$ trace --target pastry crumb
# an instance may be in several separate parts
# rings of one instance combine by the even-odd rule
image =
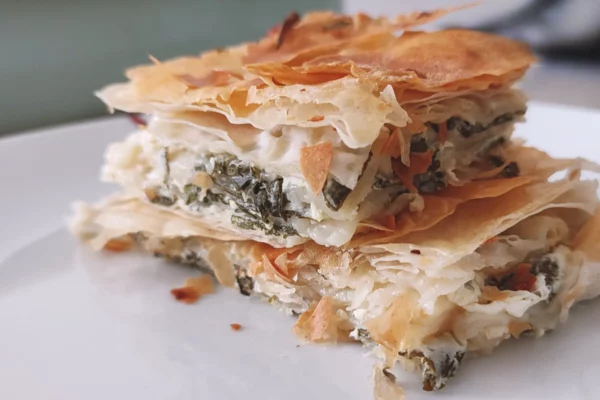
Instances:
[[[180,301],[189,304],[195,303],[202,295],[213,293],[213,285],[212,278],[206,274],[201,276],[186,279],[184,286],[179,288],[175,288],[171,290],[171,293],[177,301]]]
[[[242,325],[237,323],[234,323],[230,324],[231,329],[235,331],[238,331],[242,329]]]
[[[373,371],[374,385],[374,400],[405,400],[405,393],[403,388],[397,384],[395,376],[388,370],[379,366],[375,366]]]
[[[130,239],[126,238],[120,238],[116,239],[111,239],[104,245],[103,249],[107,251],[114,252],[123,252],[127,251],[132,250],[134,243]]]

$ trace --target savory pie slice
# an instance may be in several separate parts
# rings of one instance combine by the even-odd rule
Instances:
[[[327,12],[311,13],[301,18],[294,13],[260,41],[154,64],[127,70],[128,82],[108,86],[97,94],[108,106],[128,112],[150,114],[149,120],[122,142],[112,144],[107,151],[103,179],[120,184],[122,192],[97,205],[80,204],[71,225],[73,232],[99,250],[124,251],[135,247],[208,270],[225,286],[235,287],[244,295],[260,295],[287,312],[300,315],[293,331],[304,339],[316,342],[355,339],[370,347],[385,363],[376,376],[376,386],[398,393],[387,385],[396,362],[421,369],[424,390],[440,390],[457,371],[465,355],[488,352],[504,340],[525,334],[538,336],[565,320],[572,303],[600,295],[600,219],[596,182],[580,180],[581,169],[599,170],[598,166],[582,160],[556,160],[511,138],[514,125],[526,112],[525,98],[512,86],[535,60],[526,46],[505,38],[464,30],[418,32],[409,30],[448,12],[438,11],[400,16],[394,19],[339,15]],[[194,286],[177,292],[180,299],[189,293],[194,300]]]

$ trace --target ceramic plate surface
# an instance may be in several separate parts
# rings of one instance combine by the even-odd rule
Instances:
[[[39,131],[0,140],[0,384],[0,400],[105,400],[112,399],[243,400],[372,399],[371,367],[375,361],[356,345],[328,346],[300,345],[290,331],[294,320],[258,300],[249,299],[223,287],[191,306],[175,302],[169,292],[195,271],[144,255],[94,253],[71,237],[64,226],[72,200],[94,201],[116,188],[97,182],[105,145],[126,135],[133,127],[125,118],[114,117]],[[490,357],[468,360],[446,389],[436,394],[421,393],[418,375],[409,373],[398,376],[410,399],[591,399],[600,397],[600,301],[593,301],[576,306],[566,325],[540,339],[527,339],[505,343]],[[600,112],[533,103],[528,113],[528,122],[517,127],[517,135],[556,156],[581,156],[600,162]],[[240,323],[244,330],[233,332],[229,324]]]

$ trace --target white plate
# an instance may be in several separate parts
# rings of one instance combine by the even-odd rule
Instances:
[[[97,181],[105,145],[131,131],[131,124],[123,118],[107,118],[0,140],[0,360],[0,399],[88,400],[127,399],[227,400],[236,399],[372,399],[371,360],[358,346],[300,346],[290,332],[293,320],[259,301],[253,301],[225,288],[191,306],[175,302],[168,291],[195,272],[151,257],[94,253],[70,237],[63,224],[74,199],[94,200],[114,189]],[[420,392],[418,375],[406,373],[399,378],[410,399],[588,399],[600,396],[600,303],[593,302],[577,306],[565,326],[539,340],[522,340],[504,344],[492,357],[467,361],[446,389],[436,395]],[[591,111],[536,104],[530,107],[528,123],[518,128],[519,135],[556,156],[582,156],[598,161],[600,114]],[[241,323],[245,329],[233,333],[228,324]]]

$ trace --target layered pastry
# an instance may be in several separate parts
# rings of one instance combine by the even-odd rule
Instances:
[[[527,110],[524,98],[513,86],[534,60],[526,46],[508,39],[464,30],[420,32],[413,29],[444,14],[444,10],[389,19],[339,15],[326,12],[290,16],[260,41],[131,69],[126,73],[130,81],[106,87],[97,94],[113,109],[150,115],[135,133],[108,148],[102,178],[120,184],[122,191],[96,205],[79,204],[70,225],[75,234],[95,248],[117,251],[139,249],[200,268],[246,296],[260,296],[286,312],[299,316],[293,332],[306,341],[321,342],[356,340],[366,345],[383,361],[375,384],[391,383],[395,364],[419,369],[425,390],[441,389],[469,355],[488,353],[506,338],[541,335],[565,319],[573,303],[600,295],[600,219],[596,181],[580,180],[581,171],[599,166],[582,160],[559,160],[510,138],[514,127]]]

